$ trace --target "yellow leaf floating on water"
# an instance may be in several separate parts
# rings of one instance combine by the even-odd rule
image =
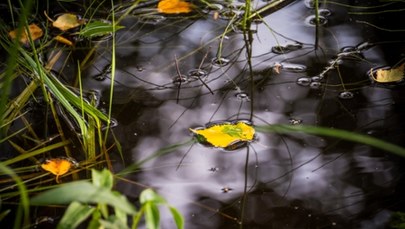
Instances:
[[[29,36],[34,41],[38,39],[43,36],[43,32],[41,28],[35,24],[30,24],[26,30],[22,33],[19,39],[19,41],[23,44],[28,44],[29,40]],[[8,34],[10,38],[15,39],[17,38],[17,29],[14,30],[9,32],[9,34]]]
[[[403,63],[403,64],[395,68],[389,69],[380,69],[376,70],[375,74],[373,74],[373,78],[378,82],[383,83],[396,82],[401,80],[404,79],[405,69],[405,63]]]
[[[170,14],[189,13],[192,11],[192,4],[188,2],[181,0],[161,0],[158,4],[158,11],[161,13]]]
[[[57,17],[57,19],[52,23],[53,27],[55,27],[63,31],[69,30],[70,29],[75,28],[85,23],[85,21],[81,19],[79,19],[77,15],[68,13],[66,13]]]
[[[66,174],[70,169],[72,166],[76,166],[76,162],[73,160],[68,158],[62,157],[58,158],[54,158],[45,160],[41,165],[41,168],[47,171],[52,173],[52,174],[56,175],[56,180],[59,184],[59,179],[58,181],[59,176]]]
[[[231,123],[226,122],[222,124],[213,125],[209,127],[201,129],[189,129],[197,135],[197,139],[201,144],[206,142],[210,144],[215,147],[223,148],[232,150],[237,148],[232,146],[235,146],[239,143],[247,144],[246,143],[254,140],[255,131],[253,127],[247,123],[240,121],[235,122]],[[201,140],[201,136],[203,137]]]

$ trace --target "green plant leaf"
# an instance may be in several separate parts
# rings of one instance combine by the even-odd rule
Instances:
[[[82,204],[78,202],[74,201],[69,206],[65,212],[61,220],[58,224],[57,229],[65,229],[76,228],[85,220],[92,214],[95,209],[96,208],[91,208],[90,206]]]
[[[100,171],[93,169],[91,170],[92,174],[92,181],[94,186],[101,188],[105,188],[111,190],[113,186],[113,176],[109,170],[105,169],[101,170],[103,171]]]
[[[95,37],[98,36],[102,36],[109,35],[109,34],[118,30],[124,28],[124,26],[119,26],[117,25],[116,24],[114,29],[114,25],[106,22],[100,21],[92,21],[94,22],[87,23],[85,27],[79,32],[79,35],[89,38]]]
[[[145,212],[145,216],[146,224],[148,229],[159,229],[160,215],[157,205],[152,202],[148,202],[144,204]]]
[[[124,197],[117,197],[112,191],[105,188],[101,188],[94,185],[87,181],[77,181],[65,184],[64,184],[54,189],[47,191],[36,196],[31,199],[31,205],[40,205],[63,204],[69,204],[74,201],[78,201],[83,203],[102,204],[107,204],[113,207],[118,208],[128,214],[135,214],[136,211],[133,205]]]
[[[184,227],[184,218],[180,212],[175,208],[171,206],[168,206],[170,211],[172,215],[176,225],[178,229],[183,229]]]
[[[156,192],[149,188],[142,191],[140,195],[140,202],[141,204],[145,204],[148,202],[150,202],[156,204],[166,204],[166,200],[161,196],[156,193]]]

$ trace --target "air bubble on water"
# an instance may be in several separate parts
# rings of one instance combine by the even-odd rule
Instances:
[[[344,91],[340,93],[339,94],[339,98],[344,99],[351,99],[355,96],[354,95],[352,92],[348,91]]]
[[[222,57],[216,57],[211,60],[213,61],[211,61],[214,66],[222,67],[227,65],[230,61],[229,59]]]
[[[332,14],[330,10],[328,9],[319,9],[318,12],[319,15],[326,17],[330,16]]]
[[[239,92],[235,94],[235,96],[238,100],[243,101],[250,101],[250,99],[247,93],[243,92]]]
[[[311,87],[309,88],[315,89],[319,89],[321,85],[321,83],[319,82],[311,82],[309,86]]]
[[[314,82],[319,82],[324,78],[320,76],[313,76],[312,78],[311,76],[311,81]]]
[[[147,15],[143,15],[139,16],[139,21],[142,23],[146,24],[150,24],[155,25],[160,23],[166,20],[167,18],[165,16],[161,15],[157,15],[145,14]]]
[[[193,69],[188,72],[188,77],[189,75],[190,80],[197,80],[205,77],[209,74],[204,70],[200,69]]]
[[[296,72],[305,72],[307,69],[308,68],[304,65],[291,63],[282,63],[281,66],[282,69],[287,71]]]
[[[307,77],[300,77],[302,78],[298,78],[296,83],[301,86],[309,86],[312,81],[311,78]]]
[[[305,0],[304,3],[304,4],[307,8],[311,9],[315,8],[316,4],[317,1],[313,0]]]
[[[353,46],[346,46],[340,49],[340,53],[347,53],[357,51],[357,48]]]
[[[315,15],[310,15],[312,16],[308,16],[305,20],[305,22],[307,25],[314,26],[317,24],[316,17]],[[324,16],[318,16],[319,21],[319,25],[326,25],[328,21]]]
[[[180,75],[182,76],[177,76],[173,77],[172,82],[174,85],[178,85],[186,83],[188,81],[186,76],[184,75]]]

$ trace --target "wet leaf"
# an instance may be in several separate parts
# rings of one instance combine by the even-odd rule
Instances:
[[[403,63],[403,64],[395,68],[389,69],[378,69],[375,73],[374,77],[375,81],[382,83],[395,82],[402,80],[404,77],[405,70],[404,72],[405,67],[405,63]]]
[[[19,39],[19,41],[23,44],[28,44],[29,40],[29,36],[34,41],[38,39],[43,36],[43,31],[40,27],[35,24],[30,24],[27,29],[24,30]],[[17,29],[10,31],[8,35],[13,40],[17,38]]]
[[[85,23],[85,21],[78,18],[78,16],[74,14],[66,13],[67,14],[63,14],[57,17],[57,19],[52,23],[53,27],[55,27],[63,31],[69,30],[70,29],[75,28]]]
[[[161,13],[170,14],[189,13],[192,11],[192,5],[191,3],[180,0],[161,0],[158,4],[158,11]]]
[[[59,179],[58,181],[59,176],[66,174],[72,167],[76,166],[76,162],[73,159],[62,157],[58,158],[54,158],[45,160],[46,161],[41,164],[41,168],[47,171],[52,173],[52,174],[56,175],[56,180],[59,184]]]
[[[214,125],[203,129],[189,129],[198,136],[195,136],[200,143],[203,140],[209,143],[215,147],[226,148],[230,147],[232,145],[239,143],[244,143],[249,142],[254,140],[254,136],[255,132],[254,128],[250,125],[244,122],[236,122],[232,123],[227,123]],[[234,150],[234,147],[229,148]]]

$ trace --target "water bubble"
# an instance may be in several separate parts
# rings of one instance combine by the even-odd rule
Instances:
[[[319,15],[326,17],[330,16],[332,14],[330,10],[328,9],[319,9],[318,12]]]
[[[317,1],[313,0],[305,0],[304,3],[304,4],[307,8],[311,9],[315,8],[316,4]]]
[[[294,72],[305,72],[307,69],[308,68],[304,65],[297,64],[291,63],[282,63],[281,66],[283,70]]]
[[[186,83],[188,81],[187,76],[183,75],[179,75],[181,76],[177,76],[173,77],[172,82],[172,83],[176,85],[180,85]]]
[[[140,23],[149,24],[155,25],[160,23],[166,20],[166,17],[162,15],[155,15],[147,14],[145,15],[140,15],[139,18]]]
[[[311,76],[311,81],[314,82],[319,82],[324,78],[320,76],[313,76],[312,78]]]
[[[312,15],[308,17],[305,20],[305,22],[306,24],[311,26],[315,26],[317,23],[316,16],[314,15]],[[317,24],[321,25],[326,25],[328,21],[324,16],[320,16],[318,17],[319,23]]]
[[[188,72],[188,77],[189,75],[190,80],[197,80],[205,77],[209,74],[204,70],[200,69],[193,69]]]
[[[250,101],[248,94],[244,92],[239,92],[235,94],[235,96],[238,100],[243,101]]]
[[[222,57],[216,57],[212,59],[212,64],[216,66],[221,67],[226,66],[230,61],[229,59]]]
[[[353,46],[346,46],[340,49],[340,53],[344,53],[357,51],[357,48]]]
[[[221,189],[223,193],[228,193],[232,191],[234,189],[227,187],[225,187]]]
[[[312,81],[311,82],[311,78],[307,77],[300,77],[302,78],[298,78],[296,83],[299,85],[304,86],[309,86]]]
[[[315,89],[319,89],[322,84],[320,83],[322,82],[311,82],[309,86],[311,87],[309,88]]]
[[[284,46],[279,45],[277,46],[273,46],[271,50],[273,53],[278,54],[283,54],[300,49],[304,46],[303,45],[302,43],[296,43],[292,44],[288,44]]]
[[[340,93],[339,94],[339,98],[344,99],[351,99],[355,96],[354,95],[352,92],[348,91],[344,91]]]

